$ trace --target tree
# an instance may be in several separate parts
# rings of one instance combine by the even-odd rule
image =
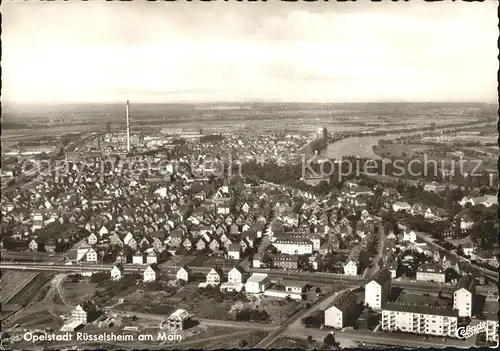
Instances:
[[[307,336],[307,341],[310,342],[314,341],[313,340],[312,336],[310,335]]]
[[[245,339],[240,339],[238,343],[238,346],[242,348],[243,347],[247,346],[248,344],[247,340]]]
[[[273,262],[272,258],[269,254],[265,253],[264,253],[262,257],[261,263],[262,261],[262,266],[266,268],[269,268],[273,266]]]
[[[337,344],[333,333],[329,333],[324,339],[324,344],[331,346],[335,346]]]
[[[321,292],[321,288],[319,287],[318,286],[315,290],[316,294],[320,294]]]

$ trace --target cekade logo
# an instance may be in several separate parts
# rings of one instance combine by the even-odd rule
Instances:
[[[467,325],[469,326],[465,327],[459,327],[456,331],[456,337],[462,339],[468,338],[474,335],[476,335],[487,330],[487,323],[485,322],[481,322],[474,326]]]

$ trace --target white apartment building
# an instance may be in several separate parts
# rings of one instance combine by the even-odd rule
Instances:
[[[435,263],[428,263],[422,265],[417,269],[416,278],[417,281],[431,281],[436,282],[445,283],[445,273],[443,269],[439,265]]]
[[[353,291],[349,291],[343,295],[330,307],[325,310],[324,321],[325,326],[332,327],[337,329],[341,329],[347,326],[347,323],[351,320],[349,317],[356,305],[356,295]]]
[[[228,281],[224,283],[221,284],[220,289],[222,291],[238,291],[238,292],[242,290],[244,286],[245,280],[243,271],[236,267],[233,267],[228,273]]]
[[[356,259],[352,258],[350,260],[349,258],[343,268],[344,270],[344,275],[351,276],[357,276],[358,274],[358,263]]]
[[[372,309],[379,310],[382,308],[382,304],[387,301],[390,295],[391,291],[391,283],[392,277],[390,272],[386,269],[385,269],[378,272],[365,286],[365,304],[372,308]]]
[[[438,336],[456,337],[456,333],[458,322],[458,311],[454,309],[425,306],[420,306],[405,304],[385,303],[382,308],[382,330],[387,331],[400,331],[404,332]]]
[[[311,241],[307,239],[300,238],[294,237],[278,237],[273,244],[279,252],[290,255],[296,255],[313,254],[313,245]]]
[[[495,314],[488,317],[490,318],[486,321],[487,325],[486,336],[486,340],[489,342],[494,342],[498,343],[499,339],[498,328],[498,319],[496,313]]]
[[[472,315],[473,307],[476,291],[475,281],[472,275],[468,274],[461,277],[457,283],[454,290],[453,299],[453,308],[459,310],[459,317],[471,317]]]

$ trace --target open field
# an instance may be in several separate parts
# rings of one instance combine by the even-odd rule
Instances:
[[[92,297],[97,288],[96,288],[95,284],[89,282],[88,279],[84,279],[78,282],[72,282],[68,280],[64,281],[62,285],[62,291],[64,295],[66,302],[70,305],[75,306],[84,301]]]
[[[10,327],[16,324],[20,324],[24,327],[42,328],[47,327],[57,328],[63,324],[63,323],[59,316],[64,315],[69,316],[71,309],[70,307],[54,304],[49,301],[44,301],[42,302],[38,302],[20,312],[8,322],[6,326]]]
[[[188,255],[181,255],[177,256],[171,256],[166,262],[159,264],[160,269],[161,268],[169,266],[176,266],[178,269],[184,265],[188,265],[194,258],[194,256]]]
[[[11,261],[9,260],[20,262],[64,262],[64,255],[60,254],[53,254],[46,252],[21,252],[2,250],[1,253],[2,257],[2,261]]]
[[[29,272],[4,271],[1,280],[0,303],[4,304],[8,303],[14,296],[28,284],[37,276],[37,273]]]
[[[45,328],[51,328],[56,330],[62,326],[63,322],[59,316],[54,313],[48,313],[48,311],[41,311],[35,313],[18,318],[15,321],[16,324],[20,324],[24,328],[34,328],[38,329]]]

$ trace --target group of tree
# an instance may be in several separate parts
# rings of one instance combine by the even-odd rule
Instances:
[[[270,315],[265,310],[261,310],[248,308],[244,308],[236,313],[235,318],[235,320],[240,321],[268,321],[270,317]]]

